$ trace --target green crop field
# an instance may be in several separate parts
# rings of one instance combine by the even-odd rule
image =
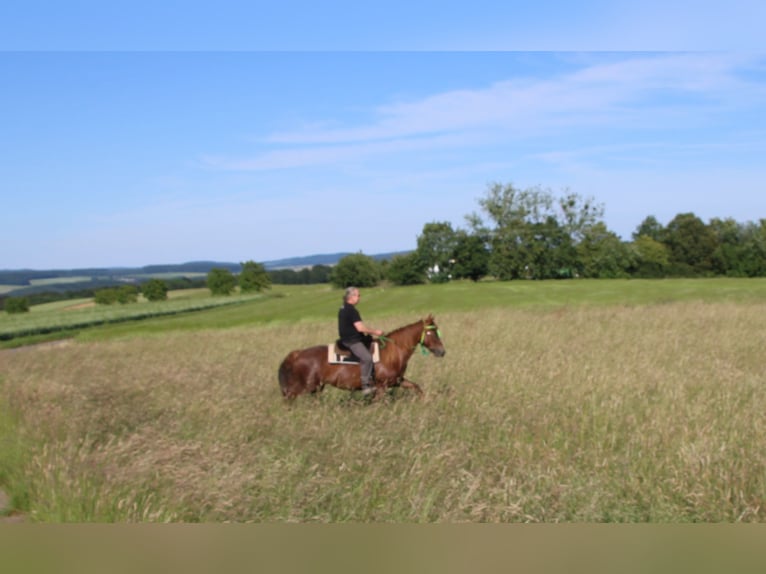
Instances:
[[[514,282],[453,283],[417,287],[364,289],[359,307],[366,323],[389,331],[433,312],[448,352],[443,359],[414,353],[406,373],[426,391],[422,399],[400,389],[371,404],[355,394],[327,387],[322,394],[284,403],[275,373],[289,350],[334,340],[341,291],[327,286],[282,287],[236,305],[89,327],[58,335],[62,340],[0,351],[0,487],[12,498],[9,510],[31,522],[175,522],[604,523],[764,522],[766,518],[766,362],[766,280],[703,280]]]
[[[92,281],[93,277],[91,276],[68,276],[66,277],[57,277],[42,279],[30,279],[29,284],[33,286],[64,284],[84,282]]]

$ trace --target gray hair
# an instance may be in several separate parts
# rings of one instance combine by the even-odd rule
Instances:
[[[356,292],[358,292],[358,288],[353,286],[348,286],[345,290],[343,299],[344,303],[347,302],[350,297]]]

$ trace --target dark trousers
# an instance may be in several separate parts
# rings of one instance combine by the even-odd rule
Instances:
[[[360,361],[361,376],[362,386],[365,387],[369,385],[373,367],[373,361],[372,354],[362,341],[349,344],[344,343]]]

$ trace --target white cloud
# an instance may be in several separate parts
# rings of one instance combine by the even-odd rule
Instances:
[[[751,60],[737,54],[692,54],[632,55],[601,55],[601,62],[583,64],[579,70],[547,78],[518,78],[498,82],[485,88],[466,89],[440,93],[415,101],[382,104],[372,112],[372,120],[366,124],[337,128],[326,128],[316,124],[299,131],[276,132],[264,138],[270,150],[247,157],[235,158],[210,155],[202,159],[207,166],[228,170],[265,170],[327,165],[372,158],[381,155],[459,147],[469,149],[500,142],[520,142],[527,138],[592,130],[654,127],[664,129],[701,123],[716,115],[762,102],[766,95],[762,85],[748,82],[739,75],[740,68],[749,64]]]

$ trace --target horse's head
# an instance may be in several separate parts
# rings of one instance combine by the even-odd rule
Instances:
[[[423,319],[423,332],[420,339],[420,345],[438,357],[442,357],[446,354],[446,350],[442,341],[439,329],[432,315],[430,315],[425,319]]]

